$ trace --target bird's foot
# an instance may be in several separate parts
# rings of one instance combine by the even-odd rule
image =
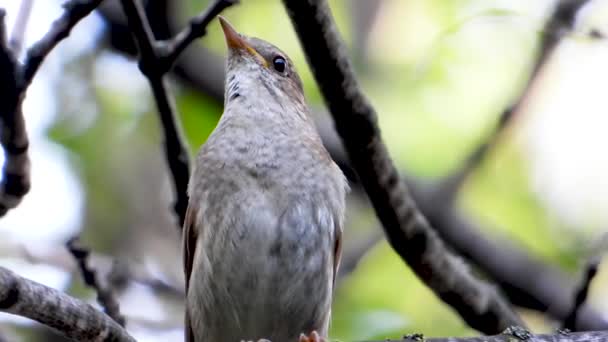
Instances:
[[[299,342],[326,342],[326,340],[320,337],[318,333],[315,331],[313,331],[307,336],[303,334],[300,335]]]

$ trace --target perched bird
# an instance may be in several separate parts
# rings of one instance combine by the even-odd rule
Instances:
[[[278,48],[262,40],[241,35],[224,19],[219,17],[228,48],[224,111],[219,123],[199,152],[189,186],[189,203],[183,233],[183,252],[187,297],[186,320],[186,340],[190,342],[238,342],[242,340],[268,339],[275,342],[317,341],[327,336],[335,278],[339,262],[345,200],[348,185],[343,174],[322,145],[304,98],[302,84],[291,60]]]

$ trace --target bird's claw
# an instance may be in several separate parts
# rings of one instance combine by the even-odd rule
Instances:
[[[305,334],[301,334],[299,340],[299,342],[326,342],[325,339],[321,338],[317,332],[316,331],[312,331],[307,337]]]

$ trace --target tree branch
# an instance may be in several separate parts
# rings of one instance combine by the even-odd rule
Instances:
[[[188,44],[204,34],[206,25],[222,10],[232,5],[236,1],[220,0],[215,0],[205,12],[194,19],[190,26],[172,39],[159,43],[155,39],[144,11],[138,0],[121,0],[121,4],[128,21],[129,26],[140,52],[139,61],[139,68],[149,81],[157,105],[165,139],[165,151],[176,193],[175,211],[178,215],[180,228],[183,224],[188,201],[187,194],[187,187],[189,179],[190,167],[189,155],[180,129],[173,99],[168,91],[164,76],[168,71],[175,60]]]
[[[164,42],[161,46],[164,51],[160,58],[164,62],[167,72],[184,50],[195,40],[202,37],[206,34],[206,28],[209,23],[225,9],[233,5],[237,4],[240,0],[221,0],[217,1],[214,1],[204,12],[191,19],[189,25],[170,40]]]
[[[458,253],[468,260],[473,260],[478,269],[498,283],[513,304],[522,307],[545,313],[562,322],[567,316],[572,305],[570,299],[575,290],[571,278],[559,270],[530,256],[523,250],[506,241],[493,241],[479,233],[482,229],[467,219],[454,207],[437,201],[433,191],[411,179],[405,178],[412,190],[412,195],[431,224],[448,244]],[[579,313],[579,318],[576,323],[577,330],[608,330],[608,321],[588,306],[584,304]],[[486,227],[489,231],[493,229]]]
[[[103,0],[72,0],[67,2],[63,5],[64,9],[62,16],[53,22],[49,31],[36,43],[28,50],[19,82],[19,88],[23,91],[27,88],[46,57],[56,46],[59,42],[68,37],[74,26],[98,7]]]
[[[396,169],[381,138],[375,111],[361,92],[354,76],[341,39],[338,34],[327,4],[324,0],[283,0],[284,4],[295,28],[317,82],[333,117],[353,165],[381,221],[390,244],[419,277],[445,302],[454,308],[470,326],[488,334],[500,332],[509,326],[523,324],[507,302],[494,288],[473,276],[463,262],[449,251],[417,208]]]
[[[19,204],[22,198],[30,190],[30,167],[28,153],[29,142],[26,131],[21,105],[23,101],[24,93],[19,87],[18,82],[20,67],[14,55],[7,45],[6,38],[5,13],[3,9],[0,15],[1,38],[0,47],[0,92],[3,98],[0,102],[0,143],[4,150],[6,158],[2,172],[3,176],[0,185],[0,217]]]
[[[54,329],[75,341],[103,341],[136,342],[123,328],[110,318],[90,305],[63,293],[27,279],[20,277],[7,269],[0,267],[0,311],[5,312],[32,319]]]
[[[97,295],[97,301],[101,306],[106,314],[121,326],[125,327],[125,317],[121,314],[119,303],[110,287],[102,285],[97,278],[97,272],[88,265],[89,259],[90,251],[80,244],[78,235],[68,241],[66,245],[67,249],[76,261],[84,281],[86,285],[94,289]]]
[[[17,18],[12,31],[9,46],[15,56],[18,57],[20,53],[22,48],[28,20],[29,20],[33,3],[33,0],[22,0],[18,11]]]
[[[378,244],[385,237],[380,228],[374,228],[373,231],[359,241],[356,245],[349,249],[345,249],[341,258],[340,265],[337,277],[337,282],[340,283],[344,278],[355,270],[359,263],[365,256],[369,250]]]
[[[591,283],[597,274],[600,262],[599,258],[594,256],[589,261],[586,266],[584,271],[584,275],[580,285],[574,296],[574,301],[572,308],[570,312],[567,316],[564,322],[563,328],[565,329],[572,330],[576,329],[576,324],[578,315],[581,308],[587,299],[588,294]]]

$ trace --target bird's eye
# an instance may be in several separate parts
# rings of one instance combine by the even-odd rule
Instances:
[[[273,66],[275,70],[281,73],[284,72],[287,64],[286,59],[280,56],[276,56],[273,60]]]

